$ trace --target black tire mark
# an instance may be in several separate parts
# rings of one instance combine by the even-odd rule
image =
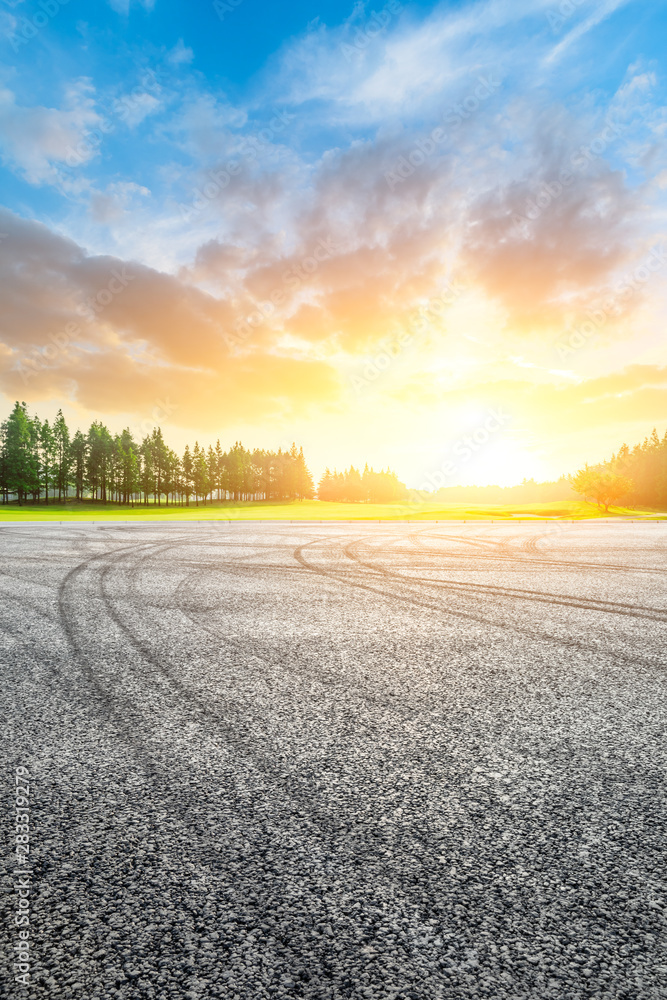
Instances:
[[[423,601],[412,596],[408,596],[382,590],[357,581],[352,581],[347,578],[322,569],[307,561],[303,555],[303,551],[315,542],[311,542],[297,547],[293,552],[294,557],[305,569],[341,582],[351,587],[359,588],[378,595],[389,601],[399,601],[417,606],[449,616],[455,617],[527,636],[532,639],[549,642],[561,646],[573,648],[583,652],[596,654],[600,651],[594,646],[576,640],[555,636],[545,632],[519,627],[506,621],[494,621],[466,612]],[[615,650],[607,649],[605,653],[622,662],[654,668],[658,665],[655,661],[640,657],[633,657]]]
[[[131,554],[123,551],[112,563],[108,563],[102,570],[100,582],[100,594],[107,613],[131,644],[149,664],[175,691],[174,698],[179,708],[184,708],[184,699],[188,704],[188,708],[209,722],[214,721],[222,731],[235,738],[234,746],[236,751],[248,740],[243,737],[247,731],[248,719],[237,712],[236,725],[230,724],[230,720],[213,709],[199,694],[168,670],[145,644],[119,616],[106,592],[104,585],[107,574],[119,560]],[[247,759],[254,762],[252,766],[266,775],[293,800],[297,791],[293,780],[285,780],[280,769],[276,768],[273,757],[259,752],[256,747],[252,751],[246,750]],[[157,544],[151,547],[150,555],[156,555],[192,542],[188,539],[174,544]],[[248,657],[248,650],[233,640],[228,644]],[[307,789],[303,800],[312,806],[312,789]],[[270,664],[267,658],[252,654],[253,658]],[[195,626],[201,627],[201,623],[188,616]],[[330,825],[328,819],[324,825],[327,829]],[[320,832],[328,832],[323,826]],[[225,708],[230,712],[230,705]]]
[[[297,786],[292,782],[285,781],[270,759],[262,755],[261,761],[257,760],[258,755],[256,751],[245,766],[271,777],[274,788],[278,787],[284,798],[285,810],[288,815],[308,813],[310,822],[317,828],[315,842],[321,850],[323,842],[327,845],[326,857],[339,856],[343,853],[357,858],[355,842],[341,842],[340,833],[346,824],[316,808],[317,797],[316,790]],[[280,894],[280,888],[284,882],[286,891],[291,885],[292,874],[284,875],[276,863],[263,859],[263,875],[267,882],[266,893]],[[384,885],[391,885],[397,897],[410,905],[424,905],[422,900],[423,886],[413,900],[410,888],[403,885],[400,873],[386,872],[383,879]],[[105,608],[142,655],[162,670],[158,661],[122,621],[105,594]],[[368,879],[363,869],[355,867],[354,873],[348,871],[347,880],[362,896],[372,891],[374,880]],[[165,551],[190,543],[188,538],[175,544],[144,546],[142,550],[144,556],[162,555]],[[293,949],[281,936],[282,944],[290,947],[295,967],[306,962],[312,975],[312,951],[305,960],[302,951]],[[101,568],[100,587],[109,570],[133,553],[123,550]],[[272,920],[269,898],[260,909],[263,921]],[[199,704],[200,714],[220,722],[218,714]],[[254,815],[256,810],[244,800],[239,800],[239,806]],[[193,829],[187,816],[181,809],[179,819],[189,829]],[[191,691],[177,683],[178,689],[192,700]],[[319,972],[322,983],[327,981],[326,964]],[[262,885],[258,880],[252,884],[256,892]],[[431,885],[429,871],[425,868],[424,877]],[[261,816],[256,814],[257,827],[261,827]],[[236,751],[240,749],[238,741],[233,744]],[[194,832],[197,839],[201,836],[195,828]],[[168,670],[165,676],[174,680]],[[437,889],[437,879],[431,887]],[[274,822],[282,821],[275,815]],[[326,863],[321,872],[326,871]],[[326,955],[326,945],[322,948]],[[313,908],[318,904],[316,898]]]
[[[119,715],[116,703],[87,663],[87,656],[78,643],[64,607],[65,587],[97,559],[103,559],[107,552],[92,557],[70,571],[61,586],[60,595],[63,599],[63,624],[72,646],[80,659],[87,679],[94,688],[110,720],[123,740],[132,748],[151,784],[151,789],[157,789],[188,832],[189,841],[196,840],[202,850],[207,864],[216,869],[218,862],[217,852],[212,849],[207,836],[201,833],[189,816],[178,791],[173,789],[173,767],[167,773],[141,738],[136,736],[124,718]],[[277,863],[263,855],[261,863],[262,869],[260,877],[253,881],[253,887],[257,892],[263,884],[266,902],[258,907],[263,922],[273,921],[269,892],[279,896],[287,894],[292,884],[292,874],[283,875]],[[227,787],[229,797],[240,814],[252,815],[257,831],[263,831],[264,820],[254,802],[249,802],[236,793],[236,789]],[[303,953],[293,948],[282,932],[278,914],[274,934],[292,954],[293,967],[307,966]],[[330,839],[338,833],[337,827],[332,827],[329,817],[325,817],[317,839],[318,844],[323,833]],[[280,783],[288,799],[286,812],[292,815],[295,796],[285,780]],[[182,542],[166,546],[160,543],[143,545],[142,550],[174,548]],[[326,982],[328,978],[326,965],[319,970],[321,981]],[[130,553],[124,550],[117,554],[114,562]],[[200,706],[200,713],[210,718],[215,716],[209,711],[202,711]],[[312,952],[307,958],[311,965],[309,970],[312,974]],[[248,764],[252,770],[252,759],[248,756]],[[231,891],[233,887],[226,883],[226,891]],[[306,797],[305,801],[310,804],[313,798]],[[149,662],[156,662],[151,655]]]
[[[385,569],[358,557],[353,549],[362,542],[353,542],[344,549],[345,554],[350,560],[370,569],[382,576],[398,579],[402,581],[422,583],[440,590],[450,591],[454,593],[471,593],[483,596],[498,596],[574,608],[629,616],[667,624],[667,616],[659,617],[665,614],[665,609],[611,601],[599,601],[593,598],[579,598],[522,588],[513,588],[451,580],[437,581],[422,577],[410,576]],[[650,614],[639,614],[638,611],[646,611]],[[373,551],[383,552],[382,547]]]
[[[549,559],[545,557],[539,558],[521,557],[518,553],[514,555],[502,553],[499,551],[493,552],[492,546],[497,546],[501,550],[501,545],[490,541],[484,542],[463,537],[429,532],[418,533],[423,538],[441,538],[483,548],[488,551],[488,555],[478,554],[467,558],[488,559],[492,558],[498,560],[526,565],[536,564],[548,566],[553,568],[570,567],[587,570],[596,569],[603,569],[626,573],[643,573],[664,576],[666,571],[657,567],[628,567],[617,564],[597,563],[586,563],[569,560]],[[546,533],[540,537],[547,537]]]

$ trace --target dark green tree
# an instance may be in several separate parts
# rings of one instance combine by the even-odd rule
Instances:
[[[49,504],[49,490],[54,487],[56,476],[56,447],[54,434],[47,419],[41,424],[39,441],[40,447],[40,459],[42,476],[45,493],[45,503]]]
[[[8,495],[15,494],[19,505],[23,504],[29,495],[39,491],[39,469],[35,454],[33,432],[25,403],[16,402],[11,414],[2,426],[3,471],[5,479],[2,490]]]
[[[193,459],[188,445],[186,445],[181,466],[182,486],[182,490],[186,497],[186,506],[190,506],[190,497],[194,489],[193,480]]]
[[[67,497],[71,481],[72,456],[69,430],[61,409],[59,409],[53,427],[53,434],[56,470],[55,475],[55,484],[58,490],[58,501]]]

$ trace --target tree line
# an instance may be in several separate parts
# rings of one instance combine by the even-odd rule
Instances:
[[[376,472],[366,464],[363,473],[352,466],[344,472],[331,471],[327,468],[318,486],[318,499],[327,501],[389,503],[401,501],[407,498],[407,490],[405,484],[399,481],[397,475],[389,470]]]
[[[497,485],[440,487],[433,495],[433,499],[445,503],[516,504],[532,504],[572,499],[572,489],[567,477],[563,476],[555,481],[537,482],[533,479],[524,479],[520,484],[504,487]]]
[[[496,504],[541,503],[572,499],[572,490],[584,499],[593,501],[606,510],[612,505],[621,502],[638,507],[661,508],[667,507],[667,431],[661,440],[655,428],[650,436],[632,448],[625,444],[608,460],[591,466],[587,465],[572,475],[564,476],[553,482],[536,482],[531,479],[511,487],[489,486],[456,486],[439,488],[433,495],[433,499],[444,502],[458,502]]]
[[[667,430],[661,439],[654,427],[651,435],[631,448],[625,443],[608,461],[592,466],[587,465],[568,479],[574,491],[585,498],[594,500],[606,510],[613,504],[622,501],[640,507],[657,508],[667,506]]]
[[[128,428],[114,436],[102,422],[94,421],[85,435],[79,430],[72,434],[60,409],[52,424],[29,414],[25,403],[16,402],[10,415],[0,426],[0,490],[4,505],[15,498],[19,503],[61,501],[74,494],[77,500],[91,499],[103,502],[158,504],[203,504],[217,500],[283,500],[312,499],[315,495],[314,484],[302,450],[294,444],[288,451],[248,450],[239,442],[224,452],[218,439],[215,446],[186,446],[181,456],[168,447],[158,426],[138,443]],[[483,490],[485,502],[534,502],[561,498],[566,481],[577,494],[606,508],[620,501],[651,508],[667,507],[667,433],[660,439],[655,428],[649,438],[631,448],[625,443],[608,461],[586,467],[556,483],[540,484],[525,480],[520,486],[501,489],[502,497],[490,494],[500,487],[454,487],[437,491],[436,499],[454,501],[454,491]],[[317,497],[323,501],[390,503],[408,499],[406,487],[390,469],[376,472],[366,464],[363,472],[352,466],[341,473],[327,468],[318,486]]]
[[[60,409],[52,424],[29,414],[25,403],[16,402],[11,414],[0,426],[0,489],[5,505],[14,497],[19,503],[64,500],[73,493],[77,500],[125,503],[175,503],[188,505],[223,500],[289,500],[314,498],[314,483],[301,449],[294,444],[289,451],[248,450],[239,442],[225,452],[218,441],[215,446],[186,446],[182,456],[167,446],[159,426],[138,443],[128,428],[114,436],[102,422],[94,421],[85,435],[79,429],[72,435]]]

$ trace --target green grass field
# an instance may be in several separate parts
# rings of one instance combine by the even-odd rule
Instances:
[[[234,520],[318,521],[467,520],[512,520],[549,518],[576,520],[603,517],[649,519],[664,519],[667,514],[655,511],[616,507],[605,514],[593,505],[575,500],[529,505],[481,505],[422,503],[384,504],[359,504],[313,501],[281,502],[228,502],[186,507],[174,506],[138,505],[130,509],[125,505],[69,501],[65,503],[29,504],[19,507],[15,504],[0,505],[0,521],[30,521],[177,520]]]

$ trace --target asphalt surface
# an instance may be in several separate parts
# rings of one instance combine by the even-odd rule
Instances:
[[[0,527],[0,634],[5,774],[3,914],[5,995],[14,997],[157,998],[413,998],[619,998],[637,1000],[667,997],[665,862],[665,668],[667,657],[667,524],[604,521],[569,524],[265,524],[9,526]],[[30,984],[13,983],[11,951],[14,941],[14,767],[27,766],[31,777]]]

